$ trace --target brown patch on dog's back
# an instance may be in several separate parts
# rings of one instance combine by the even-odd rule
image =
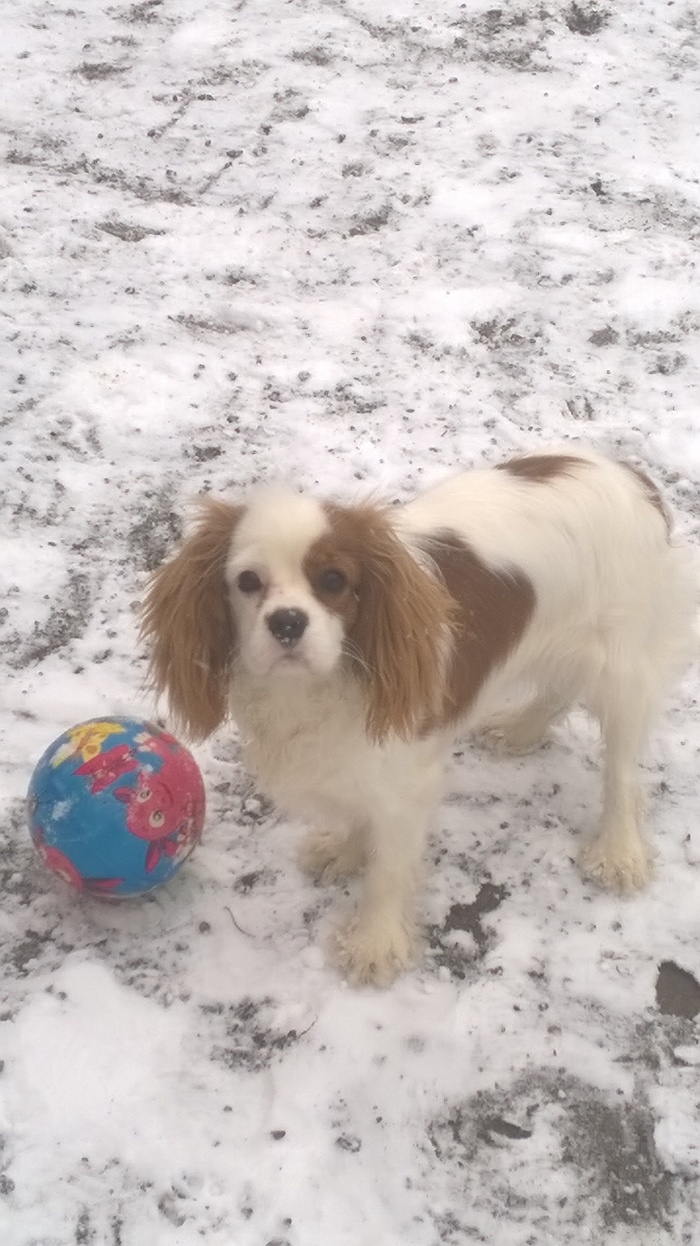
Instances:
[[[497,470],[507,471],[511,475],[537,483],[546,483],[560,476],[570,475],[574,469],[582,465],[587,461],[574,455],[564,454],[535,454],[513,459],[497,465]]]
[[[633,474],[642,486],[646,499],[662,517],[669,535],[671,531],[671,520],[660,491],[648,475],[641,469],[627,462],[624,462],[620,465]]]
[[[441,725],[451,724],[462,716],[473,702],[491,671],[501,665],[511,650],[518,644],[532,616],[536,602],[534,589],[530,581],[522,572],[497,570],[484,563],[467,543],[449,529],[433,535],[423,546],[436,566],[451,597],[457,605],[457,627],[448,675]]]

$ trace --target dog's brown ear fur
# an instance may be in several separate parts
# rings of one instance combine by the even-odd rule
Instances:
[[[227,715],[228,685],[237,640],[225,576],[226,562],[234,530],[244,509],[219,500],[208,498],[201,501],[197,520],[192,532],[177,553],[155,573],[148,588],[144,605],[141,635],[151,646],[150,670],[156,690],[167,695],[173,714],[180,726],[194,739],[202,739],[211,734]]]
[[[358,561],[357,605],[348,632],[349,657],[355,660],[357,677],[364,686],[367,706],[367,733],[379,742],[392,732],[407,738],[428,725],[442,710],[456,606],[443,584],[429,573],[396,535],[384,508],[368,505],[343,508],[327,507],[340,549],[350,547]]]

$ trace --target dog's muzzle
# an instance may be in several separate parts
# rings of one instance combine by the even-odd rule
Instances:
[[[296,645],[304,634],[309,621],[309,616],[302,610],[291,608],[281,608],[272,612],[266,619],[267,627],[274,638],[282,645],[286,647],[292,647]]]

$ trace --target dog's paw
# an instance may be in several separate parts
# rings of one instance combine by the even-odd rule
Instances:
[[[477,740],[484,747],[495,753],[524,754],[536,751],[547,741],[549,734],[548,725],[543,728],[541,721],[533,721],[525,715],[503,715],[490,720],[477,732]]]
[[[623,893],[643,889],[651,880],[653,855],[651,848],[638,837],[624,848],[611,845],[608,837],[602,833],[582,850],[580,861],[583,871],[590,877],[606,889]]]
[[[364,864],[364,854],[362,841],[359,834],[342,835],[327,831],[315,831],[307,834],[300,847],[298,857],[301,868],[314,879],[326,883],[330,883],[359,872]]]
[[[335,962],[350,984],[354,986],[371,985],[378,987],[385,987],[391,984],[397,975],[415,963],[418,953],[419,941],[415,926],[402,922],[377,921],[369,924],[355,919],[335,933],[333,950]]]

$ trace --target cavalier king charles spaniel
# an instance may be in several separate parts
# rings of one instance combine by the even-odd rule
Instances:
[[[402,506],[340,505],[276,488],[261,488],[241,505],[205,497],[191,532],[177,554],[154,575],[145,602],[143,631],[151,646],[153,679],[182,727],[194,738],[206,738],[229,714],[239,726],[248,767],[275,801],[313,827],[301,850],[304,867],[324,881],[360,871],[364,878],[358,910],[335,936],[335,959],[352,983],[386,984],[415,958],[419,941],[414,906],[427,830],[440,798],[446,756],[459,729],[479,729],[492,744],[519,752],[532,750],[573,703],[581,701],[600,724],[604,757],[602,815],[598,832],[582,853],[583,867],[604,886],[624,891],[644,886],[650,876],[651,850],[640,833],[639,759],[665,689],[694,649],[695,587],[686,552],[671,543],[669,519],[655,485],[639,470],[578,449],[536,454],[454,476]]]

